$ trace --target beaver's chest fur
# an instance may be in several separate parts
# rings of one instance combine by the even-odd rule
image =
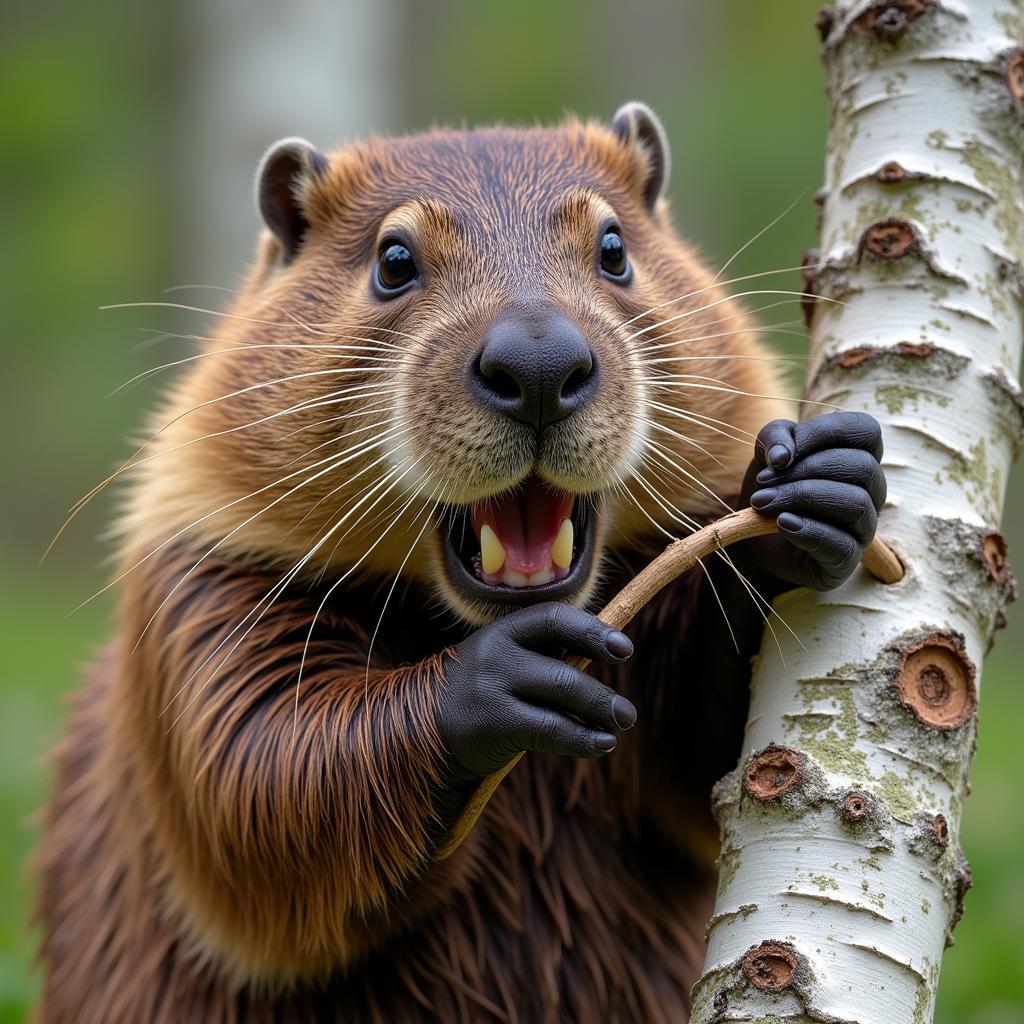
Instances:
[[[687,628],[700,621],[695,576],[680,581],[635,623],[638,647],[654,653],[610,672],[609,680],[634,700],[648,727],[624,738],[615,758],[586,763],[533,754],[517,767],[491,800],[477,829],[440,871],[423,864],[388,908],[344,909],[345,919],[332,923],[360,951],[343,970],[279,993],[228,979],[183,919],[176,890],[191,880],[167,878],[165,859],[153,841],[166,825],[153,806],[153,786],[163,786],[161,743],[138,736],[126,704],[134,693],[140,703],[169,662],[113,648],[95,667],[62,750],[43,852],[42,917],[46,927],[45,958],[60,967],[47,977],[41,1020],[81,1022],[262,1021],[680,1021],[688,1014],[688,991],[703,958],[703,927],[711,907],[713,876],[708,855],[707,785],[733,755],[701,731],[681,750],[678,731],[706,718],[707,675],[693,659]],[[424,595],[414,587],[401,596],[375,644],[375,659],[392,664],[413,660],[462,630],[455,622],[424,612]],[[223,583],[226,565],[212,564],[180,590],[167,620],[190,608],[190,643],[210,645],[218,632],[203,633],[204,596]],[[328,614],[328,644],[362,646],[371,624],[357,610],[373,606],[369,591],[357,589]],[[297,896],[250,864],[234,867],[219,884],[252,887],[251,898],[277,915]],[[253,697],[242,715],[263,716],[276,703],[291,707],[293,681],[281,679],[280,690]],[[303,627],[316,593],[294,599],[285,612]],[[179,571],[184,560],[170,556],[151,570],[150,582]],[[342,859],[358,855],[338,831]],[[151,601],[142,598],[133,618],[144,621]],[[606,583],[609,591],[630,574],[625,567]],[[276,640],[287,642],[287,626],[278,619]],[[250,573],[246,585],[261,586],[260,573]],[[205,769],[215,775],[226,768],[213,762]],[[306,685],[318,686],[315,669]]]

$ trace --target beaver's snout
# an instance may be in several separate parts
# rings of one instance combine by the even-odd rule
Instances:
[[[586,339],[574,323],[562,311],[551,311],[539,317],[517,315],[502,317],[487,331],[483,348],[469,369],[472,392],[485,407],[536,427],[538,431],[569,416],[573,412],[593,399],[598,387],[598,363]]]

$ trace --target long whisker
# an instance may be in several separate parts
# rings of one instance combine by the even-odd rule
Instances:
[[[713,575],[705,564],[703,558],[698,558],[697,561],[703,572],[706,580],[711,588],[713,596],[725,622],[727,628],[734,648],[738,654],[740,649],[730,618],[716,586],[714,582]]]
[[[760,272],[745,275],[724,281],[715,281],[711,284],[698,289],[692,290],[648,308],[619,325],[624,328],[660,309],[689,299],[707,292],[725,288],[742,282],[785,273],[791,273],[803,270],[803,264],[790,267]]]
[[[355,572],[399,520],[404,513],[418,498],[422,490],[422,484],[413,494],[399,513],[394,517],[389,525],[378,537],[362,556],[328,588],[315,612],[307,635],[299,668],[296,686],[296,703],[295,708],[297,716],[299,688],[304,668],[311,636],[319,616],[327,602],[339,586]],[[410,467],[402,471],[407,472]]]
[[[667,513],[672,520],[692,531],[700,528],[700,524],[694,517],[683,512],[674,505],[666,498],[656,492],[648,483],[643,474],[638,471],[634,474],[634,478],[651,498]],[[728,508],[725,502],[711,491],[717,501]],[[649,457],[645,457],[644,462],[649,463]]]
[[[101,311],[107,311],[120,309],[161,308],[191,312],[263,326],[280,327],[285,326],[284,322],[258,318],[246,317],[236,314],[178,303],[154,301],[109,304],[99,307]],[[323,337],[332,337],[328,332],[316,329],[316,326],[306,323],[287,311],[281,309],[290,321],[308,333]],[[337,323],[336,327],[350,327],[366,330],[375,330],[410,337],[414,340],[423,342],[421,338],[385,328],[376,328],[371,325],[361,324],[344,325]],[[360,339],[383,345],[390,344],[380,339]],[[401,346],[393,346],[397,350],[402,351]]]
[[[688,448],[695,449],[722,468],[726,468],[719,458],[702,446],[692,438],[667,426],[654,419],[648,419],[644,421],[651,427],[684,443]],[[699,473],[699,469],[690,459],[655,440],[651,436],[643,439],[645,444],[659,449],[681,459],[688,465],[692,467],[695,472]],[[714,497],[718,500],[722,500],[715,494]]]
[[[107,397],[111,397],[120,393],[143,380],[162,372],[203,359],[245,351],[269,349],[278,350],[292,350],[326,356],[329,352],[322,351],[345,352],[361,351],[358,346],[336,346],[312,343],[294,344],[272,343],[261,343],[257,344],[232,346],[199,353],[146,369],[128,380],[109,393]],[[360,352],[360,359],[383,364],[394,364],[402,361],[397,357],[365,354],[367,350]],[[163,337],[176,337],[186,340],[204,341],[211,340],[199,336],[165,335]]]
[[[724,549],[720,549],[715,553],[727,563],[747,591],[772,634],[777,644],[780,642],[770,621],[770,615],[775,615],[800,644],[799,638],[791,628],[740,571],[733,560]],[[635,474],[635,478],[672,519],[686,526],[691,531],[699,528],[700,524],[695,520],[681,511],[644,480],[640,474]],[[762,603],[769,610],[767,615],[762,607]],[[731,624],[727,623],[732,634]]]
[[[270,601],[263,613],[273,604],[283,591],[313,556],[321,545],[317,543],[313,548],[304,555],[290,568],[285,573],[215,647],[169,700],[165,706],[160,712],[161,716],[165,714],[189,684],[245,624],[252,616],[258,612],[265,602]],[[242,642],[249,633],[262,618],[262,613],[239,639],[238,643]],[[383,486],[397,471],[397,469],[378,481],[377,487]],[[321,544],[331,535],[329,529],[321,540]],[[237,642],[229,652],[228,657],[232,654],[237,647]]]
[[[655,520],[628,487],[620,481],[616,481],[614,485],[614,489],[633,504],[658,532],[665,536],[670,541],[677,540],[676,536]]]
[[[350,485],[351,478],[346,478],[311,505],[297,523],[289,530],[289,534],[300,527],[318,508],[336,494]],[[334,548],[325,562],[325,572],[327,565],[331,562],[338,545],[359,523],[362,519],[354,521],[345,532],[339,538]],[[393,436],[403,436],[410,429],[397,424],[389,429]]]
[[[441,486],[438,486],[427,501],[434,500],[433,506],[428,511],[424,518],[424,522],[405,555],[386,595],[378,618],[369,642],[365,671],[364,688],[369,686],[369,673],[372,655],[376,640],[388,606],[407,563],[413,552],[436,514],[437,509],[440,504],[440,499],[433,500]]]
[[[694,336],[657,336],[658,344],[643,346],[644,363],[651,364],[682,358],[715,358],[714,355],[660,357],[650,358],[651,354],[666,349],[675,349],[701,342],[747,334],[755,334],[759,336],[771,336],[776,335],[797,337],[806,340],[806,336],[801,330],[791,330],[785,324],[774,327],[762,327],[752,326],[734,330]],[[786,324],[799,327],[799,321],[790,321]],[[774,354],[773,359],[777,360],[784,358]],[[727,353],[723,358],[730,358]]]
[[[672,437],[684,442],[689,448],[694,448],[700,451],[722,469],[728,468],[712,453],[707,451],[686,435],[676,432],[655,421],[651,421],[651,425],[656,427],[662,432],[668,434]],[[699,469],[692,461],[668,446],[662,444],[650,436],[644,439],[645,445],[661,453],[665,460],[681,459],[685,464],[692,467],[695,474],[699,474]],[[715,499],[725,505],[721,498],[715,492],[710,491]],[[683,471],[673,461],[672,463],[679,473]]]
[[[274,411],[244,424],[218,431],[213,431],[199,437],[194,438],[166,450],[167,453],[206,439],[236,432],[266,423],[301,411],[349,401],[357,401],[367,395],[375,397],[385,394],[397,394],[399,390],[398,385],[373,381],[347,385],[339,390],[309,397],[283,409]],[[178,414],[161,427],[142,444],[140,451],[157,439],[163,432],[186,416],[203,406],[199,405]],[[219,401],[231,396],[222,396],[209,402]]]
[[[715,391],[741,396],[780,402],[816,406],[834,410],[839,408],[836,404],[782,395],[748,392],[728,384],[728,382],[704,376],[657,371],[647,383],[649,387],[662,388],[668,391],[675,388]],[[708,380],[714,383],[701,383]]]
[[[722,304],[736,301],[748,297],[760,295],[782,295],[804,299],[808,297],[807,293],[781,289],[766,289],[743,292],[733,295],[726,295],[711,302],[695,308],[689,309],[643,328],[627,336],[627,341],[638,337],[671,323],[694,316],[709,309],[713,309]],[[848,304],[843,301],[826,297],[821,297],[821,300],[844,306]]]
[[[277,467],[283,469],[305,459],[326,447],[336,444],[352,436],[372,430],[388,429],[389,419],[384,419],[352,428],[334,436],[314,446],[303,453],[295,456]],[[363,415],[367,410],[359,409],[355,415]]]
[[[674,535],[667,531],[652,517],[638,500],[621,481],[616,480],[614,486],[616,492],[623,495],[636,506],[655,528],[671,540],[675,540]],[[717,604],[721,610],[734,645],[738,651],[738,643],[726,610],[714,582],[710,572],[700,558],[698,562],[710,585]]]
[[[209,439],[228,435],[252,428],[295,413],[325,406],[341,404],[352,401],[360,401],[367,397],[375,397],[398,394],[397,386],[387,386],[374,383],[354,385],[326,395],[308,399],[243,424],[217,431],[213,431],[194,437],[132,463],[128,468],[134,468],[152,460]],[[349,415],[361,415],[368,411],[361,408]],[[156,435],[146,441],[144,447],[152,442]]]
[[[162,711],[161,715],[165,713],[182,692],[232,637],[269,597],[269,602],[221,660],[171,724],[171,729],[188,710],[212,681],[244,640],[262,619],[281,593],[351,513],[376,490],[387,482],[399,470],[394,470],[382,478],[378,483],[317,541],[314,545],[257,604],[210,653],[183,684]]]
[[[204,406],[232,397],[240,393],[224,395],[181,412],[164,424],[139,446],[136,452],[125,461],[122,466],[77,504],[92,497],[96,490],[102,488],[121,472],[160,456],[201,441],[251,428],[303,410],[359,399],[368,394],[374,397],[384,394],[399,392],[398,385],[372,381],[350,384],[338,390],[308,397],[284,409],[274,411],[249,422],[219,431],[214,431],[188,440],[140,461],[135,457],[156,440],[161,434],[186,416]]]
[[[329,335],[322,335],[329,341],[267,342],[252,342],[257,347],[270,347],[276,345],[292,347],[306,351],[366,352],[381,353],[399,359],[406,350],[405,347],[381,338],[366,338],[362,336],[345,333],[334,333]],[[164,331],[159,333],[153,329],[140,329],[160,334],[164,340],[178,340],[209,344],[223,344],[225,339],[218,335]],[[367,329],[377,329],[367,324]],[[344,342],[355,342],[358,344],[348,344]]]
[[[659,378],[650,380],[647,385],[667,389],[678,388],[719,392],[745,397],[756,398],[789,403],[795,400],[789,396],[749,392],[719,381],[715,384],[700,382],[716,380],[698,375],[676,374],[661,374]],[[799,403],[825,407],[833,409],[837,408],[834,404],[802,399],[796,399]]]
[[[382,439],[365,442],[346,453],[331,455],[309,466],[303,467],[230,501],[207,513],[175,532],[81,604],[74,611],[91,602],[124,579],[132,572],[185,533],[218,514],[318,467],[328,464],[326,468],[280,496],[247,520],[219,542],[212,551],[237,531],[306,484],[332,471],[339,466],[358,457]]]
[[[426,340],[416,335],[394,329],[371,325],[355,323],[338,323],[332,325],[347,328],[356,328],[376,331],[420,341]],[[193,284],[175,286],[165,289],[165,294],[186,290],[211,290],[229,293],[236,296],[240,294],[239,290],[221,286]],[[333,322],[309,324],[303,321],[279,303],[271,303],[274,307],[282,312],[300,326],[307,328],[331,326]]]
[[[721,267],[713,279],[713,283],[717,283],[728,268],[739,256],[775,226],[790,213],[799,202],[803,200],[806,194],[804,189],[784,210],[739,248],[734,253]]]
[[[323,567],[317,576],[316,583],[320,584],[326,575],[328,568],[333,562],[341,543],[357,529],[361,527],[365,531],[391,514],[392,510],[407,497],[407,493],[401,490],[395,490],[389,503],[381,507],[375,515],[367,519],[377,503],[368,508],[337,537],[333,546],[324,561]],[[422,493],[422,483],[414,489],[413,498],[417,497]],[[378,537],[378,541],[388,531],[384,530]],[[404,459],[403,468],[406,462],[411,464],[412,460]],[[383,495],[382,502],[388,495]],[[400,477],[396,485],[402,481]],[[404,471],[409,471],[407,466]]]
[[[361,526],[364,530],[368,530],[390,515],[392,510],[407,497],[403,491],[397,491],[389,503],[380,508],[372,518],[366,519],[371,509],[366,510],[358,519],[351,522],[343,533],[338,536],[332,549],[324,561],[324,565],[317,579],[317,583],[322,579],[333,560],[339,546],[353,531]],[[296,525],[297,529],[317,508],[347,486],[347,481],[343,481],[311,506]],[[336,509],[334,515],[338,513],[341,509]]]
[[[393,402],[383,402],[385,403],[362,406],[351,411],[303,425],[278,436],[276,442],[281,443],[309,430],[315,430],[338,422],[383,411],[387,411],[393,409]],[[385,396],[391,392],[384,392]]]
[[[285,383],[314,377],[335,376],[353,373],[365,375],[386,372],[380,368],[356,367],[337,367],[327,370],[305,371],[301,373],[291,374],[254,383],[239,389],[199,403],[171,419],[161,430],[165,430],[185,416],[204,408],[265,388]]]
[[[701,413],[685,411],[648,398],[648,405],[657,410],[684,420],[738,442],[753,441],[755,435],[743,429]],[[728,431],[735,431],[734,435]],[[738,438],[735,434],[741,434]]]
[[[132,654],[138,648],[152,623],[167,602],[181,585],[185,583],[202,563],[207,559],[227,540],[280,501],[296,492],[317,478],[313,477],[302,482],[286,494],[272,502],[237,526],[208,549],[174,585],[158,606],[146,624],[132,649]],[[354,480],[394,454],[398,449],[396,448],[354,474],[350,479]],[[332,466],[323,472],[330,472],[336,467]],[[316,476],[323,476],[322,472]]]
[[[76,501],[69,511],[64,522],[55,534],[40,561],[44,561],[69,525],[87,504],[122,474],[156,459],[205,440],[238,432],[305,409],[359,400],[367,396],[373,397],[397,393],[397,387],[372,384],[350,386],[327,395],[326,399],[331,399],[332,395],[344,396],[327,401],[321,398],[304,400],[294,405],[240,425],[194,437],[148,456],[139,457],[170,424],[166,424],[138,446],[115,470]]]
[[[685,326],[664,334],[656,334],[642,340],[641,347],[644,352],[655,351],[657,347],[656,343],[662,340],[668,341],[675,338],[680,338],[680,331],[685,330]],[[759,316],[771,310],[797,303],[798,299],[790,297],[766,304],[749,311],[752,316]],[[723,316],[710,320],[701,319],[699,326],[701,330],[706,331],[720,324],[729,324],[736,321],[737,315],[734,311]],[[751,324],[752,325],[736,329],[733,333],[762,333],[765,329],[765,325]],[[791,321],[794,326],[800,326],[802,320]],[[687,341],[692,340],[688,337],[683,338]],[[776,324],[767,326],[785,326]]]
[[[791,364],[795,365],[804,364],[809,361],[809,356],[783,355],[775,354],[768,356],[705,353],[697,355],[679,355],[663,357],[647,361],[646,365],[656,367],[661,365],[682,362],[740,361],[749,362],[762,362],[774,365],[781,364]],[[799,337],[804,337],[797,332],[787,332]]]
[[[780,641],[772,620],[775,617],[797,642],[800,647],[805,649],[803,644],[799,637],[780,614],[776,611],[772,605],[753,585],[739,569],[730,555],[725,550],[721,550],[716,553],[728,565],[751,599],[758,611],[771,635],[785,667],[785,655]]]

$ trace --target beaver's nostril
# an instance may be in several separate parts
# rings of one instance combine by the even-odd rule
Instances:
[[[499,369],[493,369],[489,374],[482,374],[486,379],[488,388],[502,398],[519,399],[523,392],[518,382],[511,374]]]
[[[586,387],[593,368],[591,359],[590,365],[577,367],[570,375],[562,385],[560,397],[564,400],[570,400],[578,396],[581,391]]]

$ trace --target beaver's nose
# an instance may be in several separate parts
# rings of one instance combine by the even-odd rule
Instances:
[[[541,429],[564,418],[591,399],[597,389],[598,374],[595,358],[585,338],[576,326],[563,314],[553,314],[540,319],[514,317],[500,319],[488,330],[484,345],[471,374],[474,390],[484,404],[515,419]]]

